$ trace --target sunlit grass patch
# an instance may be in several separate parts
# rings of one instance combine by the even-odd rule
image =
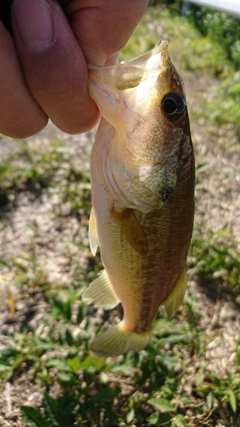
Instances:
[[[19,141],[16,152],[9,154],[0,167],[0,203],[4,205],[14,200],[18,193],[27,190],[33,193],[46,190],[51,194],[57,194],[62,198],[63,202],[69,202],[73,210],[77,211],[88,204],[90,210],[90,199],[91,195],[90,186],[90,172],[83,167],[72,151],[69,151],[66,143],[58,138],[53,138],[43,144],[28,140]]]
[[[157,8],[149,8],[142,20],[140,25],[135,29],[132,36],[126,45],[122,50],[120,56],[121,60],[129,59],[150,49],[161,39],[168,39],[170,52],[181,67],[195,72],[198,74],[204,72],[209,72],[215,75],[220,75],[233,69],[231,63],[228,59],[222,46],[217,42],[213,40],[210,36],[202,36],[192,23],[185,18],[181,17],[176,11],[172,11],[166,8],[155,7]]]
[[[36,145],[28,140],[20,140],[14,153],[9,153],[0,168],[0,203],[4,205],[13,200],[18,193],[27,189],[31,191],[36,191],[48,187],[51,183],[60,165],[63,161],[62,145],[61,141],[53,138],[48,144],[41,145],[37,144]]]
[[[229,123],[235,125],[239,127],[240,121],[240,71],[230,72],[228,77],[226,76],[221,85],[220,89],[218,93],[214,93],[212,101],[208,105],[206,102],[204,103],[209,115],[209,118],[214,121],[219,125],[227,124]]]
[[[195,233],[192,239],[190,250],[190,254],[192,257],[193,268],[191,272],[196,274],[201,282],[206,284],[215,283],[216,291],[216,297],[218,296],[219,286],[227,292],[235,294],[239,294],[240,290],[240,255],[232,235],[223,228],[217,233],[210,230],[203,234]]]
[[[225,52],[228,58],[229,58],[236,68],[239,68],[240,62],[240,52],[239,48],[240,34],[239,20],[238,18],[222,12],[216,11],[212,9],[204,7],[193,6],[190,12],[190,18],[194,23],[199,31],[203,35],[209,35],[212,39],[216,41],[223,46]]]

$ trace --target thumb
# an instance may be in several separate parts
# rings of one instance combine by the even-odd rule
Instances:
[[[70,23],[75,35],[88,62],[98,65],[104,65],[109,58],[124,47],[134,29],[145,12],[148,2],[147,0],[113,0],[109,1],[103,0],[75,0],[69,6],[67,11],[70,15]]]

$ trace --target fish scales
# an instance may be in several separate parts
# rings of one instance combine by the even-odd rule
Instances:
[[[102,118],[96,137],[91,157],[92,208],[89,230],[90,246],[94,255],[99,245],[103,265],[105,269],[83,294],[83,301],[108,309],[115,307],[120,301],[123,307],[123,321],[96,337],[90,346],[91,350],[100,356],[115,356],[130,350],[139,350],[145,347],[148,341],[153,320],[160,306],[164,304],[170,317],[174,314],[182,301],[186,286],[186,259],[192,232],[194,209],[194,158],[190,134],[186,102],[182,82],[171,62],[168,54],[166,41],[162,41],[151,51],[131,61],[111,67],[89,66],[90,93],[99,107]]]
[[[147,239],[149,256],[139,256],[128,243],[122,230],[110,218],[110,223],[106,227],[113,236],[110,247],[109,245],[107,250],[122,254],[118,259],[118,273],[119,299],[124,306],[124,314],[126,323],[131,330],[138,332],[139,328],[138,322],[144,320],[144,330],[149,330],[153,319],[159,306],[162,304],[176,284],[187,254],[186,248],[189,246],[189,237],[186,232],[189,226],[189,213],[184,204],[182,204],[176,209],[174,197],[166,202],[157,215],[155,211],[145,214],[136,211],[135,214],[143,228],[148,234]],[[108,271],[107,259],[107,255],[103,249],[102,254],[103,263]],[[114,283],[115,270],[111,271],[109,268],[109,277]],[[131,268],[131,273],[126,268],[126,258]],[[186,224],[183,228],[182,220],[185,215]],[[177,233],[181,225],[182,233]],[[108,229],[111,225],[113,226],[112,232]],[[137,301],[137,305],[133,305],[133,301]]]

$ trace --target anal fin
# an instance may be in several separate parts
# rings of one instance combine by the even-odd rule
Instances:
[[[171,318],[176,312],[181,304],[182,304],[186,289],[187,279],[187,270],[185,265],[178,280],[178,281],[175,287],[171,293],[168,297],[164,302],[165,308],[167,312],[168,317]]]
[[[120,302],[113,290],[105,270],[102,270],[98,277],[96,278],[82,294],[82,299],[84,303],[89,304],[93,303],[97,308],[112,309],[117,306]]]
[[[147,239],[144,231],[142,227],[134,213],[132,209],[127,208],[121,212],[119,212],[114,209],[111,212],[112,215],[115,221],[119,224],[121,228],[124,233],[125,237],[128,242],[133,248],[133,249],[141,255],[146,255],[148,250]]]

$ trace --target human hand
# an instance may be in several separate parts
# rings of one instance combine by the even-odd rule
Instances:
[[[73,0],[65,11],[68,19],[59,5],[55,0],[15,0],[12,7],[12,21],[13,39],[1,21],[0,29],[0,133],[16,138],[23,138],[34,134],[42,129],[47,123],[49,117],[62,131],[72,134],[88,131],[97,121],[99,116],[97,106],[88,94],[87,83],[88,76],[86,63],[101,65],[114,63],[117,59],[117,52],[124,46],[144,12],[147,5],[147,0]]]

